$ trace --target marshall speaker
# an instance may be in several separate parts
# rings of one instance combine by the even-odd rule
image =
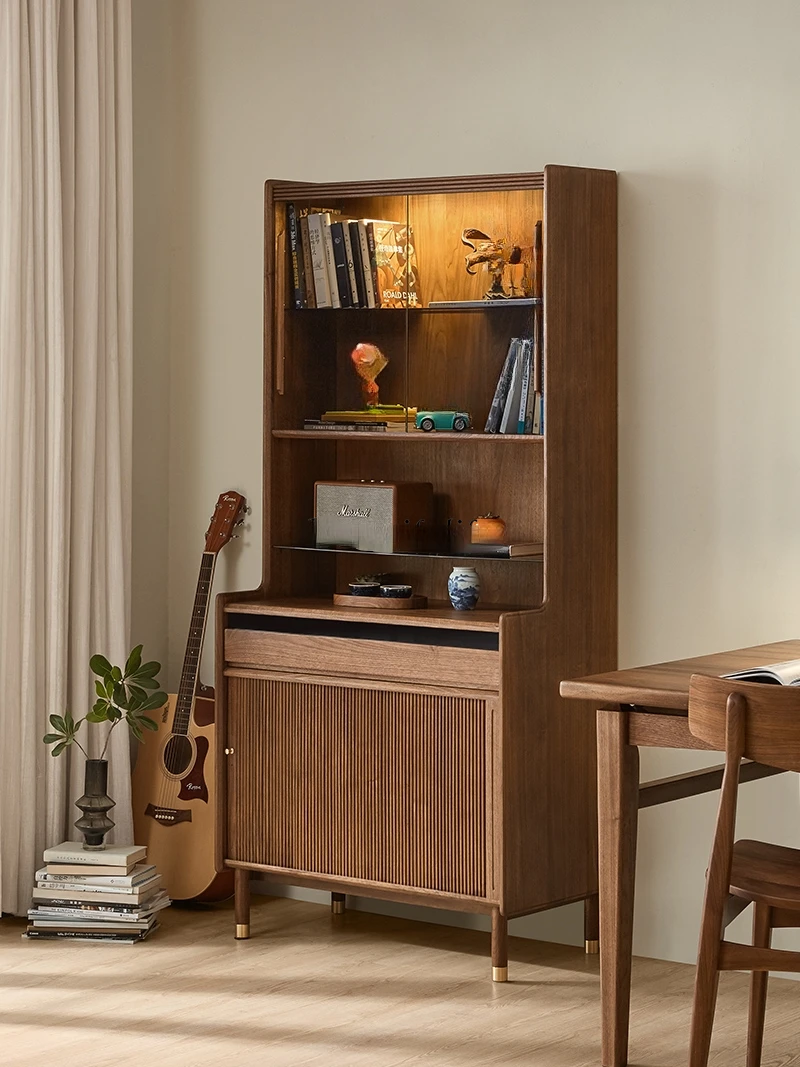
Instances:
[[[377,553],[412,552],[421,550],[431,539],[433,518],[433,491],[431,483],[396,483],[363,481],[320,481],[315,483],[315,513],[316,547],[345,547]]]

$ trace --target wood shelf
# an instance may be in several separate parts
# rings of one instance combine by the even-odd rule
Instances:
[[[543,563],[543,553],[524,556],[506,557],[491,556],[453,552],[376,552],[353,548],[346,548],[322,546],[274,545],[275,550],[354,555],[370,558],[381,557],[391,557],[411,559],[421,558],[428,559],[455,560],[466,560],[479,565],[498,562],[503,563]]]
[[[409,312],[413,315],[422,314],[483,313],[489,310],[494,314],[506,311],[530,310],[535,307],[542,306],[542,300],[538,298],[519,298],[507,300],[487,301],[479,305],[473,304],[458,306],[426,306],[382,308],[331,308],[307,308],[285,307],[284,312],[304,314],[334,313],[363,314],[368,312],[395,313]]]
[[[351,441],[364,438],[370,441],[381,440],[399,440],[405,443],[418,440],[432,441],[468,441],[529,443],[534,442],[543,444],[545,435],[523,434],[497,434],[438,431],[427,432],[414,430],[406,431],[339,431],[305,430],[272,430],[272,437],[284,439],[326,439]]]
[[[396,612],[334,606],[329,598],[270,598],[237,603],[229,603],[224,610],[230,614],[244,614],[300,617],[325,620],[369,622],[371,623],[499,632],[501,615],[529,611],[528,607],[508,605],[489,605],[466,611],[456,611],[445,601],[432,600],[426,609],[400,611]]]

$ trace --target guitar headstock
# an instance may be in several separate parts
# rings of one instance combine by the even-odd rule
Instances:
[[[234,535],[233,531],[236,525],[240,525],[244,520],[244,516],[247,507],[245,498],[234,490],[229,490],[219,496],[206,533],[205,546],[205,552],[218,553],[231,539]]]

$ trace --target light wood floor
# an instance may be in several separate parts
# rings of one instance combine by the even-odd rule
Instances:
[[[510,941],[510,983],[491,984],[486,934],[359,913],[334,918],[324,906],[268,897],[254,902],[252,940],[233,942],[233,915],[228,904],[204,912],[168,910],[161,930],[150,942],[131,948],[100,945],[27,943],[20,938],[23,921],[5,918],[0,924],[0,1063],[5,1067],[224,1067],[393,1067],[401,1065],[596,1067],[599,1063],[599,987],[596,960],[575,949],[517,939]],[[639,959],[635,963],[631,1067],[684,1067],[693,970],[689,967]],[[800,1066],[800,984],[773,979],[770,986],[764,1067]],[[724,973],[711,1063],[716,1067],[743,1065],[747,977]]]

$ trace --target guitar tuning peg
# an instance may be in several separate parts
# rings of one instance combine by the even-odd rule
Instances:
[[[232,534],[231,537],[231,539],[239,539],[240,534]]]
[[[238,520],[234,525],[237,527],[243,526],[245,522],[245,518]]]

